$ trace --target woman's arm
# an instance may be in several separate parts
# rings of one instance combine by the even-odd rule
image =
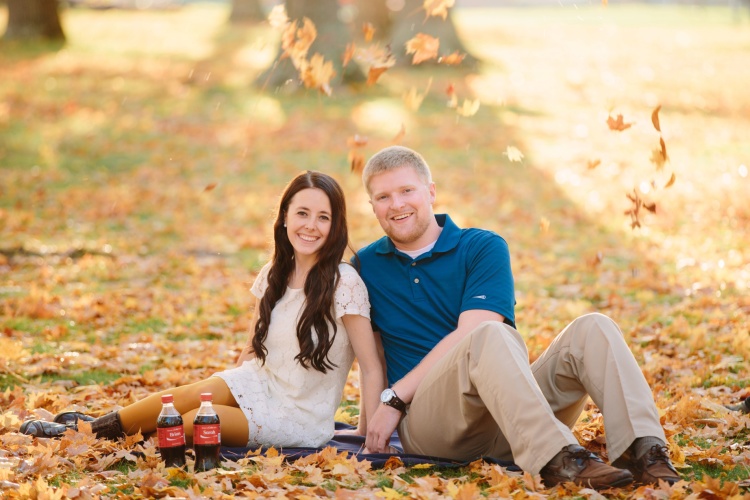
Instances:
[[[379,338],[372,330],[371,324],[369,319],[359,315],[344,315],[342,319],[359,365],[360,371],[360,416],[357,434],[366,435],[368,417],[374,415],[379,403],[380,393],[386,388],[386,379]]]
[[[256,357],[252,345],[255,332],[255,327],[258,319],[259,309],[259,300],[257,297],[255,301],[253,314],[250,322],[249,329],[248,340],[237,359],[236,366],[241,366],[246,361]]]

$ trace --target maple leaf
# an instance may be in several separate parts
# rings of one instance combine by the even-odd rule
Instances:
[[[446,20],[448,15],[448,9],[454,6],[456,0],[424,0],[423,4],[423,8],[425,9],[427,17],[434,16],[439,16]]]
[[[378,497],[383,498],[387,500],[398,500],[404,497],[405,495],[395,489],[384,486],[382,491],[377,492],[374,494]]]
[[[456,111],[460,116],[469,117],[474,115],[479,111],[480,103],[479,99],[473,100],[464,99],[462,105],[456,108]]]
[[[587,169],[591,170],[594,169],[601,164],[601,160],[599,159],[595,159],[593,160],[589,160],[587,163]]]
[[[668,159],[668,156],[666,150],[665,142],[660,137],[660,148],[652,150],[650,161],[654,164],[657,171],[663,170],[664,165]]]
[[[416,65],[428,60],[437,58],[439,46],[439,39],[423,33],[419,33],[405,43],[407,54],[413,54],[412,64]]]
[[[402,98],[407,108],[413,111],[417,111],[421,105],[425,96],[425,94],[420,93],[415,87],[411,87],[409,91],[403,94]]]
[[[402,95],[402,98],[405,104],[409,109],[413,111],[417,111],[421,105],[425,96],[426,96],[430,89],[432,84],[432,78],[430,78],[426,87],[423,94],[418,92],[414,86],[407,92]]]
[[[363,24],[363,26],[362,30],[365,41],[369,42],[372,41],[374,34],[376,30],[373,24],[368,22],[367,22]]]
[[[289,19],[286,12],[285,6],[283,3],[272,8],[268,16],[268,20],[271,26],[275,28],[280,28],[285,27],[289,23]]]
[[[661,105],[658,105],[653,111],[651,117],[653,126],[657,131],[661,132],[660,127],[659,114],[660,108],[661,110]]]
[[[466,55],[458,52],[458,50],[446,56],[442,56],[438,58],[438,63],[446,65],[457,65],[461,63],[465,59]]]
[[[305,17],[302,22],[302,26],[299,28],[297,22],[290,23],[284,31],[282,35],[282,57],[289,57],[298,70],[304,63],[309,49],[317,36],[317,31],[314,24],[309,18]]]
[[[322,55],[315,53],[308,63],[304,64],[300,71],[301,79],[306,88],[312,88],[317,89],[329,96],[333,93],[330,85],[330,81],[336,74],[331,61],[325,61]]]
[[[368,76],[366,84],[370,86],[375,84],[381,75],[389,69],[388,67],[371,67],[368,72]]]
[[[607,123],[610,130],[623,131],[631,127],[633,123],[625,123],[622,114],[618,114],[616,118],[612,118],[612,116],[608,114]]]
[[[522,162],[524,156],[520,150],[513,146],[508,146],[503,154],[508,157],[509,161],[514,162]]]
[[[354,56],[356,52],[356,44],[352,43],[347,44],[347,45],[343,55],[342,56],[342,66],[345,68]]]

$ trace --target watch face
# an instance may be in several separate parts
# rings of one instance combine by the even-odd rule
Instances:
[[[384,390],[381,394],[380,399],[382,403],[386,403],[392,399],[392,398],[395,394],[393,390],[389,388]]]

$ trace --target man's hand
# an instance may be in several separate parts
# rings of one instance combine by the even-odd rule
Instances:
[[[386,405],[380,405],[373,416],[368,422],[367,426],[366,447],[371,453],[389,453],[389,441],[393,432],[397,427],[402,416],[401,411]]]

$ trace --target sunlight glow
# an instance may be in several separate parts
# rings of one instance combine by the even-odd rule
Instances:
[[[743,177],[743,178],[748,176],[748,169],[746,165],[742,164],[738,167],[738,172],[741,177]]]
[[[352,112],[352,119],[359,131],[371,134],[376,134],[382,137],[392,137],[396,135],[400,129],[403,123],[407,130],[411,129],[411,120],[409,115],[402,105],[401,100],[391,99],[379,99],[358,105]]]

